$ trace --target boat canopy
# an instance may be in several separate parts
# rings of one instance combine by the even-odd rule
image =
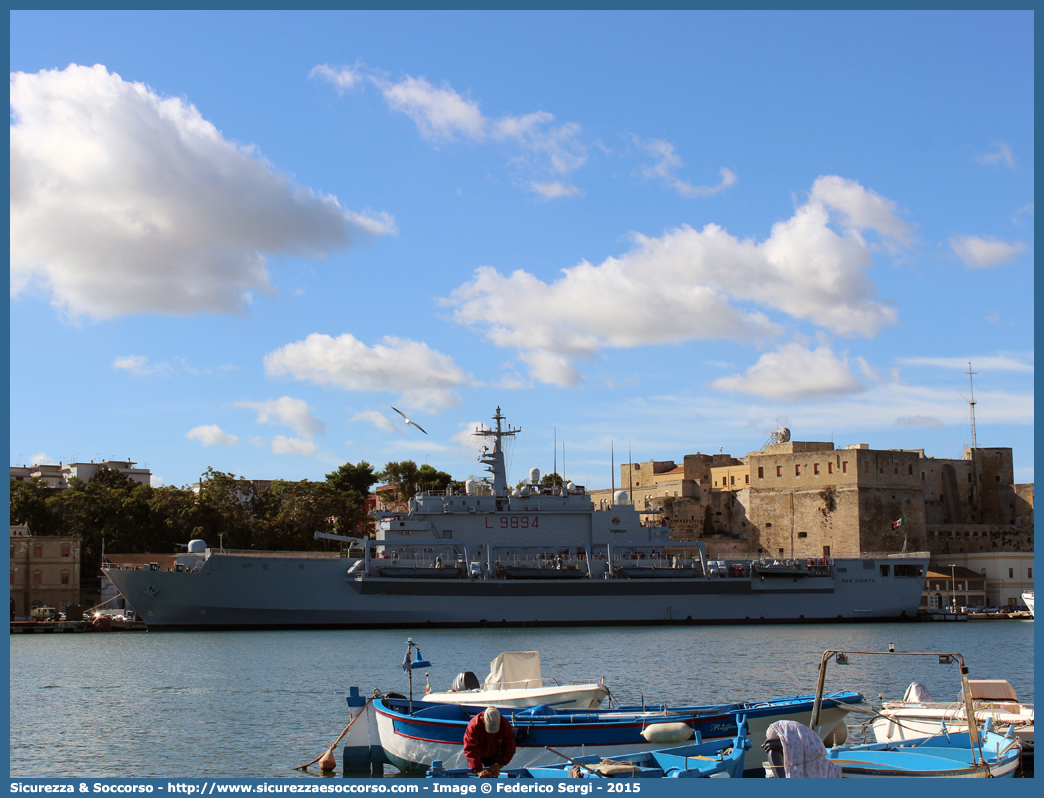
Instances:
[[[540,653],[535,650],[525,652],[504,652],[497,656],[490,664],[490,672],[484,682],[484,689],[489,690],[496,690],[530,688],[540,687],[542,683],[540,660]]]
[[[968,680],[973,700],[982,701],[992,701],[1013,702],[1017,701],[1016,692],[1012,685],[1006,680]]]

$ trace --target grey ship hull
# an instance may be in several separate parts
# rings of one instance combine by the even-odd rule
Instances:
[[[832,576],[716,578],[583,579],[562,580],[358,578],[348,573],[354,559],[301,559],[287,555],[249,556],[215,553],[195,572],[106,569],[107,575],[152,630],[515,626],[557,626],[825,622],[913,619],[921,598],[922,579],[893,576],[897,564],[928,565],[924,557],[835,560]],[[889,565],[889,576],[882,576],[883,564]]]

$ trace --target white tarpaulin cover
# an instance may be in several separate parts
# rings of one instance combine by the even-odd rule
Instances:
[[[933,703],[933,698],[928,688],[919,682],[915,681],[909,685],[903,699],[904,702],[926,703]]]
[[[540,687],[542,683],[540,660],[540,654],[536,650],[526,652],[508,652],[502,653],[490,663],[490,672],[483,683],[486,690],[497,690]]]

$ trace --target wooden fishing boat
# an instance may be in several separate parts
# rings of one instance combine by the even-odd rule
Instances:
[[[993,718],[987,718],[982,731],[974,722],[962,733],[951,732],[943,722],[935,735],[901,741],[887,741],[855,746],[837,746],[828,750],[813,751],[813,735],[795,740],[794,751],[788,751],[785,733],[782,745],[764,744],[770,759],[765,764],[766,775],[772,777],[803,777],[806,764],[821,759],[826,772],[812,775],[839,775],[844,778],[902,778],[917,777],[948,778],[986,778],[1013,777],[1019,765],[1022,747],[1012,726],[1004,735],[993,732]],[[938,657],[940,664],[959,664],[961,691],[966,717],[974,717],[972,693],[968,677],[968,670],[960,654],[954,652],[838,651],[825,651],[820,666],[815,706],[810,727],[815,730],[819,715],[819,702],[823,695],[827,665],[831,660],[841,665],[848,664],[849,655],[918,656]],[[775,730],[770,727],[768,737],[772,737]]]
[[[588,778],[736,778],[743,777],[743,764],[745,753],[751,746],[745,721],[741,721],[736,737],[704,742],[698,732],[688,745],[656,750],[627,753],[608,760],[599,755],[568,757],[552,749],[546,749],[566,761],[561,763],[523,768],[509,768],[501,771],[499,778],[539,779]],[[469,768],[445,769],[440,761],[434,761],[427,778],[478,778]]]

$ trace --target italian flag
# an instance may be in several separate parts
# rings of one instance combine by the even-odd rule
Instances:
[[[906,525],[905,515],[898,520],[893,522],[892,527],[893,529],[897,529],[902,526]]]

